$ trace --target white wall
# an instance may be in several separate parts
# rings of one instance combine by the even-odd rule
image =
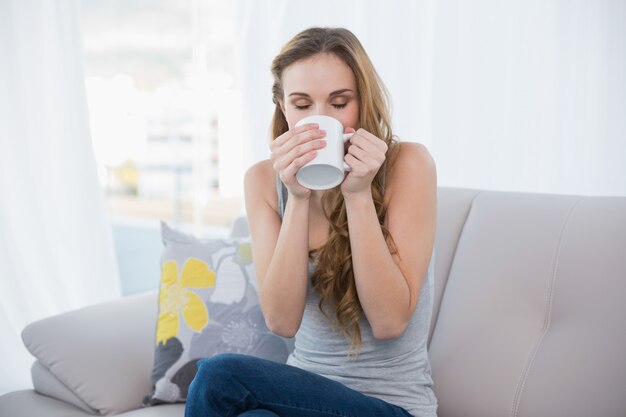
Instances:
[[[237,26],[246,147],[248,164],[268,157],[267,134],[272,110],[269,64],[284,42],[299,31],[311,26],[343,26],[352,30],[361,40],[390,91],[393,100],[395,133],[403,140],[423,142],[437,160],[439,185],[508,190],[599,195],[626,195],[626,1],[493,0],[357,1],[332,1],[238,0],[237,5]]]

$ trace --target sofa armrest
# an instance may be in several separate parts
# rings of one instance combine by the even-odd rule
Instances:
[[[96,305],[41,320],[28,325],[21,335],[27,348],[37,359],[66,388],[87,405],[101,414],[116,414],[141,407],[142,398],[149,393],[151,386],[151,369],[153,364],[157,306],[157,291],[142,294]]]
[[[35,361],[32,366],[31,373],[34,389],[38,393],[48,397],[53,398],[81,409],[90,414],[94,415],[98,415],[98,411],[90,407],[71,390],[68,388],[60,381],[39,361]]]

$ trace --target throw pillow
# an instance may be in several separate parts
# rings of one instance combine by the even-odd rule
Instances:
[[[152,373],[153,391],[143,399],[145,406],[185,401],[189,385],[196,374],[198,360],[221,353],[242,353],[284,363],[291,349],[291,341],[272,334],[267,328],[259,304],[249,238],[225,239],[200,239],[174,230],[162,222],[161,227],[164,250],[161,261],[161,276],[159,294],[159,312],[156,330],[156,344],[154,365]]]

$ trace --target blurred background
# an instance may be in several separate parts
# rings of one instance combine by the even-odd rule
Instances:
[[[242,178],[249,165],[268,157],[268,129],[272,112],[270,62],[286,41],[301,30],[313,26],[344,26],[359,36],[392,97],[394,133],[402,140],[426,144],[437,163],[439,185],[497,190],[595,195],[626,195],[626,1],[622,0],[422,0],[418,1],[320,0],[314,2],[278,0],[0,0],[0,333],[0,393],[30,386],[29,367],[33,360],[20,343],[21,328],[35,320],[90,304],[157,288],[160,272],[160,221],[201,237],[226,237],[233,219],[244,214]]]

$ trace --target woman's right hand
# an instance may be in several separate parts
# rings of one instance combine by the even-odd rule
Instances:
[[[296,174],[301,167],[315,158],[318,150],[326,146],[326,141],[322,139],[327,133],[319,129],[319,125],[313,123],[303,125],[287,131],[270,143],[271,158],[274,170],[278,173],[281,180],[286,186],[291,197],[305,199],[310,198],[311,190],[300,185],[296,178]]]

